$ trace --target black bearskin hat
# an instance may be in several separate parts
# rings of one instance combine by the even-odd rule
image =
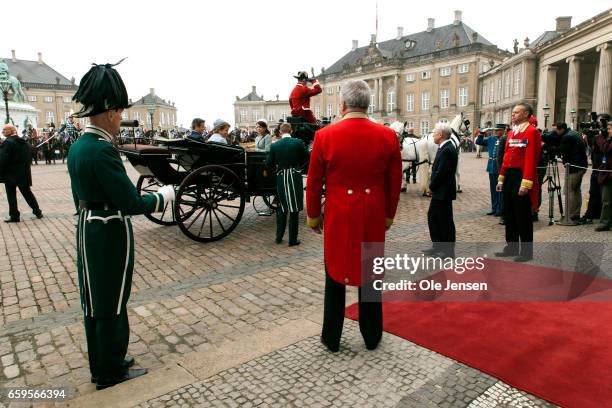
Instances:
[[[82,77],[77,91],[73,97],[72,100],[82,104],[82,109],[71,116],[79,118],[94,116],[109,110],[130,108],[127,91],[120,75],[113,67],[121,63],[123,59],[115,64],[91,64],[94,66]]]

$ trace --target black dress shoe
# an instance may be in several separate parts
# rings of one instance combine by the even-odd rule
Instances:
[[[43,218],[43,214],[42,211],[38,210],[39,211],[35,211],[34,214],[35,215],[37,219],[39,219]]]
[[[135,360],[134,357],[130,356],[126,356],[123,362],[122,368],[127,369],[131,367],[135,364]],[[91,383],[95,383],[97,382],[97,378],[96,376],[92,376],[91,379]]]
[[[282,239],[275,239],[275,243],[278,244],[282,243]]]
[[[4,219],[4,222],[9,223],[13,223],[20,222],[20,219],[18,218],[8,217]]]
[[[503,218],[497,223],[500,225],[505,225],[505,222]]]
[[[507,257],[518,256],[518,253],[514,253],[509,251],[504,250],[500,252],[495,252],[495,254],[493,254],[497,257]]]
[[[289,243],[288,246],[290,247],[300,245],[301,242],[299,240],[293,243]]]
[[[533,256],[531,255],[520,255],[514,258],[515,263],[516,262],[522,262],[520,263],[527,262],[533,260]]]
[[[339,345],[334,347],[330,347],[326,342],[323,337],[320,337],[321,342],[330,352],[335,353],[339,351]]]
[[[496,215],[495,211],[491,211],[485,214],[488,216],[491,216]]]
[[[430,248],[422,250],[422,253],[429,256],[438,254],[440,251],[439,249],[433,248]]]
[[[146,369],[128,369],[124,375],[118,378],[107,380],[101,380],[97,382],[96,386],[96,390],[101,390],[115,385],[141,376],[147,374],[148,370]]]

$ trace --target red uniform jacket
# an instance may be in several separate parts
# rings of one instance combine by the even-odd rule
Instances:
[[[310,97],[314,96],[322,92],[322,88],[316,79],[313,82],[313,88],[310,88],[300,82],[298,82],[290,94],[289,101],[292,116],[308,117],[312,116],[312,112],[310,110]]]
[[[363,113],[349,113],[338,123],[324,128],[316,132],[310,163],[307,182],[307,212],[309,226],[315,226],[321,219],[321,202],[322,188],[325,183],[324,254],[327,271],[336,282],[353,286],[361,286],[361,247],[364,242],[385,242],[385,227],[390,225],[396,213],[401,186],[402,162],[395,132],[391,129],[370,121]]]
[[[502,167],[501,167],[498,181],[503,182],[506,168],[517,168],[522,170],[522,178],[521,185],[530,189],[529,193],[533,209],[538,209],[538,180],[536,170],[541,154],[541,135],[535,127],[527,123],[521,125],[516,135],[512,129],[509,133],[506,141]]]

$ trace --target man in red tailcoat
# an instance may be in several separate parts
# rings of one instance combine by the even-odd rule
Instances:
[[[508,134],[505,146],[503,162],[498,179],[497,191],[503,191],[506,246],[502,252],[498,252],[495,256],[515,256],[515,262],[525,262],[533,259],[533,237],[532,208],[538,208],[538,181],[536,169],[541,153],[541,135],[535,127],[529,123],[529,119],[533,113],[533,109],[528,103],[519,103],[512,109],[512,120],[513,128]]]
[[[323,218],[321,203],[323,183],[325,188],[324,256],[326,275],[323,329],[321,339],[331,352],[338,351],[343,324],[345,303],[345,286],[357,286],[359,294],[359,319],[360,329],[368,349],[376,349],[382,335],[382,316],[381,293],[372,288],[372,270],[365,266],[362,276],[362,244],[374,243],[376,253],[382,256],[386,230],[391,226],[398,205],[402,173],[402,163],[395,132],[391,129],[372,122],[367,118],[366,113],[370,100],[370,89],[364,81],[354,80],[346,82],[341,91],[342,120],[316,132],[311,156],[307,182],[307,223],[315,232],[321,233]]]
[[[310,123],[316,124],[316,119],[310,108],[310,98],[322,92],[322,88],[316,79],[312,78],[308,79],[308,73],[304,71],[300,71],[297,76],[293,76],[298,80],[298,82],[292,91],[289,98],[289,102],[291,110],[291,116],[296,117],[301,117]],[[312,83],[313,87],[309,88],[308,83]]]

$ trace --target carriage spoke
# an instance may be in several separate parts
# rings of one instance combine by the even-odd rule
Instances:
[[[218,204],[217,203],[218,207],[223,207],[239,209],[240,207],[241,206],[237,206],[226,204]]]
[[[206,209],[206,214],[205,214],[201,224],[200,229],[198,233],[198,236],[201,236],[203,230],[204,224],[205,226],[207,216],[210,211],[209,209]],[[212,234],[211,235],[212,237]]]
[[[206,209],[204,208],[202,208],[199,213],[195,216],[187,228],[189,230],[194,223]]]
[[[213,235],[213,224],[212,215],[212,211],[213,210],[209,211],[210,221],[210,236],[212,239]]]
[[[232,221],[232,224],[235,220],[235,218],[233,218],[222,210],[218,208],[216,209]]]
[[[224,233],[226,230],[223,224],[218,216],[216,211],[214,211],[214,214],[217,220],[223,231]]]

